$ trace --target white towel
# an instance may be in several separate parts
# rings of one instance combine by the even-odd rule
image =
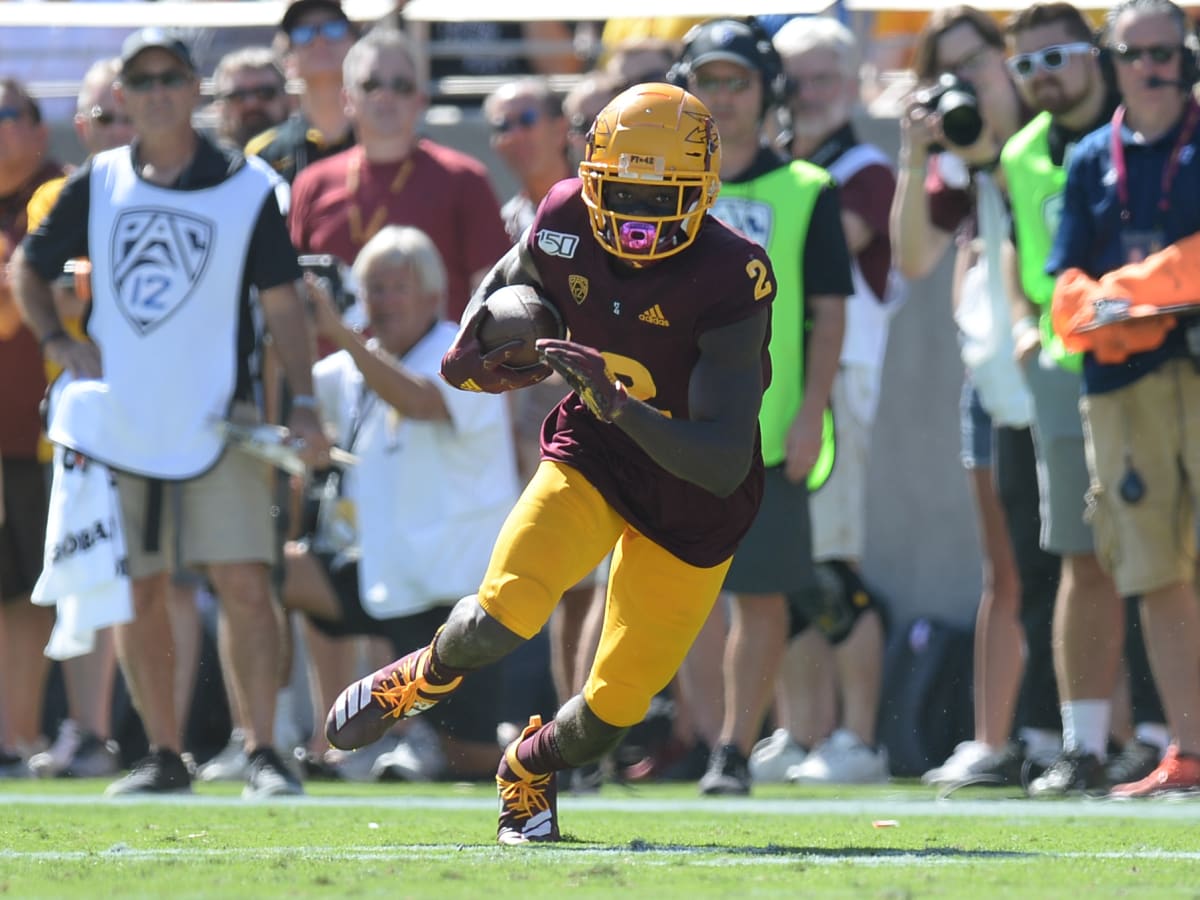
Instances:
[[[44,655],[60,661],[93,651],[95,630],[129,621],[134,617],[121,515],[115,479],[108,467],[55,444],[43,569],[31,595],[34,604],[57,607],[56,622]]]

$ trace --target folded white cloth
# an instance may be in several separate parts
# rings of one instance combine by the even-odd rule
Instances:
[[[59,661],[93,651],[95,630],[132,620],[133,610],[119,500],[114,477],[109,467],[55,444],[43,570],[31,596],[34,604],[57,607],[56,622],[44,654]]]

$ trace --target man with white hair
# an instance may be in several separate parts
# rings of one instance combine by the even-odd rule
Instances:
[[[831,398],[838,450],[830,478],[811,496],[813,555],[821,591],[791,619],[795,640],[785,662],[779,689],[779,729],[756,747],[749,762],[754,779],[833,783],[884,781],[888,775],[886,751],[874,746],[884,644],[883,613],[859,576],[865,536],[865,489],[870,436],[877,406],[890,319],[900,302],[902,287],[891,267],[888,214],[896,182],[889,160],[879,148],[859,141],[850,120],[859,100],[859,50],[854,33],[833,18],[797,17],[784,24],[773,38],[788,80],[786,112],[791,127],[784,137],[789,155],[828,169],[840,187],[842,225],[853,260],[854,294],[847,299],[845,336]],[[802,746],[816,747],[805,757]]]

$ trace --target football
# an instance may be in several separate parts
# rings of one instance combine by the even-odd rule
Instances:
[[[536,340],[543,338],[563,338],[563,323],[557,310],[531,285],[515,284],[503,287],[488,296],[484,302],[485,313],[478,325],[476,335],[482,349],[486,353],[512,341],[520,341],[522,346],[516,349],[513,356],[506,365],[511,368],[518,369],[538,364],[540,360],[536,348]]]

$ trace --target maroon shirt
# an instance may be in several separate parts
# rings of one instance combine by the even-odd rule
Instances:
[[[530,232],[529,245],[548,297],[558,306],[573,340],[605,351],[615,375],[623,376],[631,394],[678,419],[689,417],[688,385],[699,354],[698,335],[752,316],[774,299],[774,276],[763,248],[708,215],[692,247],[636,272],[621,271],[592,235],[578,178],[557,183],[542,202]],[[757,436],[752,468],[740,487],[724,499],[665,471],[619,428],[595,419],[572,392],[549,414],[542,428],[542,456],[577,468],[632,526],[686,562],[699,567],[713,567],[731,556],[758,510],[763,490],[763,465]],[[771,290],[756,300],[756,280],[746,274],[752,259],[762,264]],[[771,380],[766,340],[762,348],[763,387]],[[624,367],[613,355],[628,359]]]

